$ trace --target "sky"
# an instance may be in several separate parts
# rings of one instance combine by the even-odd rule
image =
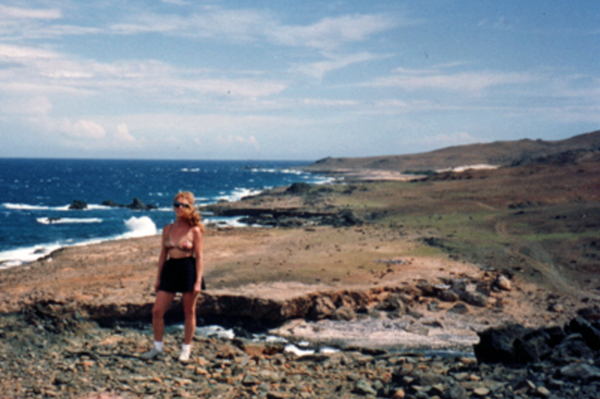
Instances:
[[[525,139],[559,140],[600,129],[600,0],[527,0],[402,0],[338,1],[118,0],[0,0],[0,157],[267,160],[315,160],[327,157],[358,157],[418,153],[456,145]]]

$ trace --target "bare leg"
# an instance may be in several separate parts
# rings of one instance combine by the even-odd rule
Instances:
[[[155,303],[152,310],[152,321],[154,336],[154,340],[158,342],[162,342],[164,334],[164,315],[175,295],[176,294],[163,291],[158,291],[156,298]]]
[[[191,344],[195,331],[196,325],[196,306],[198,295],[198,293],[190,292],[184,292],[183,295],[183,303],[185,319],[184,336],[184,344]]]

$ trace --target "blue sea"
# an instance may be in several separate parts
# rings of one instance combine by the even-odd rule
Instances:
[[[159,234],[163,227],[173,221],[172,200],[178,191],[192,191],[198,204],[208,204],[223,200],[234,201],[269,188],[300,182],[317,183],[325,181],[323,177],[294,169],[310,162],[290,161],[210,161],[134,160],[10,159],[0,159],[0,268],[12,267],[41,258],[62,247]],[[137,211],[100,205],[105,201],[111,200],[118,204],[130,205],[134,198],[158,208],[150,211]],[[69,210],[74,200],[83,201],[89,205],[86,210]],[[204,222],[236,223],[236,219],[216,219],[204,215]]]

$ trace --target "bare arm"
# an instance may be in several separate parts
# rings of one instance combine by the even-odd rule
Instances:
[[[161,250],[158,261],[158,269],[157,276],[155,284],[155,291],[158,292],[158,289],[160,285],[160,278],[162,270],[163,267],[166,260],[167,254],[167,250],[165,246],[165,244],[167,236],[167,229],[166,226],[163,230],[162,234],[161,245]]]
[[[199,293],[201,290],[201,284],[203,276],[203,269],[202,244],[203,246],[202,237],[202,233],[199,227],[194,227],[192,231],[193,235],[194,247],[194,254],[196,261],[196,269],[197,279],[194,288],[194,293]]]

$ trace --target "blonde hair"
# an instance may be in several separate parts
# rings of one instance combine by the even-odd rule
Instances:
[[[191,226],[198,226],[203,233],[205,230],[204,226],[201,222],[201,216],[198,210],[195,205],[195,199],[193,193],[186,191],[181,191],[175,195],[174,199],[175,201],[180,198],[185,199],[190,204],[190,208],[186,209],[186,214],[188,222]]]

